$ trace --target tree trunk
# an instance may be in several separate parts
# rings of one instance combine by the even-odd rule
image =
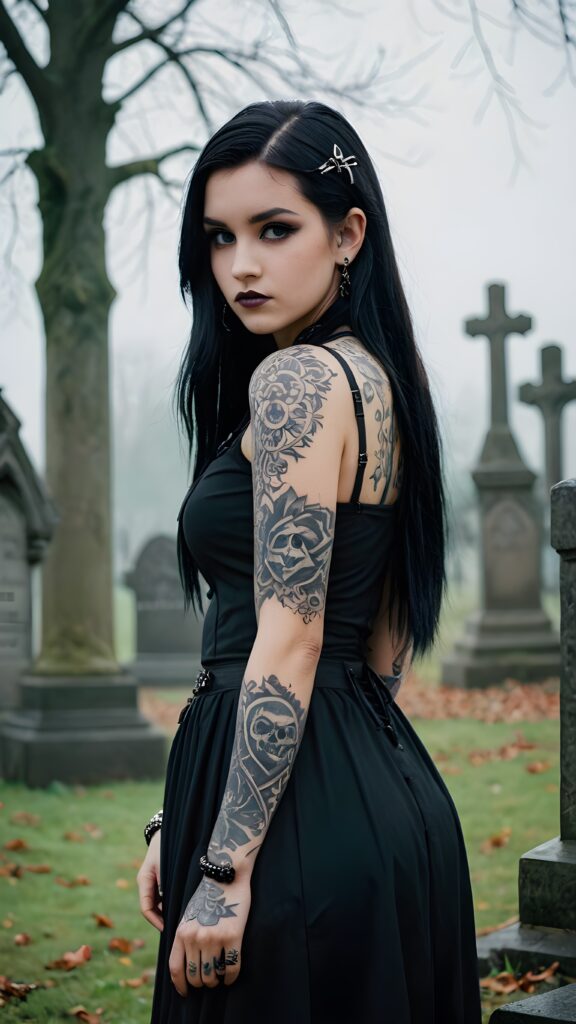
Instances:
[[[35,673],[62,674],[116,673],[119,667],[114,654],[112,555],[111,446],[108,335],[109,312],[115,293],[106,273],[103,219],[108,193],[106,174],[106,141],[116,110],[102,99],[102,72],[106,55],[96,48],[87,52],[78,47],[78,24],[72,15],[75,5],[55,4],[51,6],[52,53],[47,72],[56,91],[43,132],[49,143],[27,159],[38,181],[40,214],[43,222],[44,265],[36,284],[46,332],[46,481],[60,518],[43,570],[43,604],[42,649],[34,665]],[[86,14],[82,2],[76,10],[79,17]]]

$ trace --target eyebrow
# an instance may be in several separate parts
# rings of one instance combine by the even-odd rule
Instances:
[[[296,216],[300,216],[296,212],[285,208],[276,207],[251,216],[248,222],[251,224],[260,222],[277,215],[282,214],[292,214]],[[215,226],[226,226],[225,222],[213,219],[214,218],[204,217],[202,222]]]

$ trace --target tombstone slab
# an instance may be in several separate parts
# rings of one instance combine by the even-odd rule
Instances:
[[[136,598],[136,659],[127,666],[143,686],[190,686],[201,666],[202,621],[189,611],[185,612],[181,582],[179,577],[175,539],[160,534],[147,541],[138,555],[133,569],[124,575],[125,583],[134,591]]]
[[[489,1024],[534,1024],[536,1020],[541,1024],[572,1024],[576,1021],[576,984],[569,984],[552,991],[521,999],[498,1008],[490,1017]]]
[[[10,708],[16,704],[18,679],[21,672],[29,663],[32,656],[32,569],[42,561],[58,518],[55,508],[19,437],[20,421],[1,394],[0,387],[0,709]]]
[[[531,327],[531,318],[525,315],[510,317],[505,311],[505,285],[493,284],[489,288],[489,316],[466,321],[466,330],[473,337],[483,335],[489,338],[491,357],[491,421],[478,462],[472,473],[479,498],[482,595],[481,607],[467,619],[463,634],[457,640],[453,650],[442,662],[442,682],[447,685],[472,688],[495,685],[510,677],[525,682],[537,682],[560,674],[559,638],[541,604],[541,558],[543,530],[542,515],[533,492],[535,474],[525,465],[509,425],[504,339],[511,333],[525,334]]]

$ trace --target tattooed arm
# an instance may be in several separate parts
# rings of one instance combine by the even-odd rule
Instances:
[[[401,639],[398,632],[395,628],[396,618],[392,616],[392,628],[389,622],[389,600],[390,574],[385,581],[379,609],[374,622],[367,644],[368,655],[367,660],[371,667],[378,673],[389,688],[394,700],[410,669],[412,654],[412,644]]]
[[[208,857],[216,863],[233,865],[238,873],[249,876],[273,815],[287,785],[301,741],[323,639],[324,606],[333,541],[339,472],[344,443],[346,386],[311,346],[300,345],[273,353],[258,366],[251,379],[249,391],[252,433],[252,466],[254,509],[254,593],[258,630],[240,692],[235,739],[223,801],[208,848]]]

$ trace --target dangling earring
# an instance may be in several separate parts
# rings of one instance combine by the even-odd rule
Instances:
[[[343,298],[350,294],[351,282],[348,266],[350,262],[349,258],[345,255],[342,271],[340,286],[340,294]]]
[[[227,304],[225,301],[222,311],[222,315],[221,320],[222,324],[227,332],[230,333],[231,331],[231,327],[226,323],[225,318],[226,311],[228,307],[227,308]]]

